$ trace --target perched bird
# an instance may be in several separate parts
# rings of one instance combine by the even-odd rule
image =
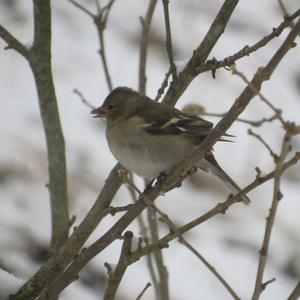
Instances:
[[[157,177],[163,172],[169,171],[171,167],[180,161],[211,132],[213,125],[212,123],[194,115],[188,114],[170,106],[156,102],[146,96],[126,87],[118,87],[109,94],[102,105],[91,112],[95,117],[106,118],[106,135],[109,147],[115,158],[127,169],[146,179],[152,179]],[[220,166],[215,159],[212,151],[209,151],[201,161],[197,163],[197,167],[206,172],[211,172],[223,181],[230,189],[234,194],[240,191],[239,187],[225,172]],[[241,200],[247,205],[250,201],[248,196],[243,196]]]

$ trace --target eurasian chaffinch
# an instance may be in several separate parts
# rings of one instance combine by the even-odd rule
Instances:
[[[155,178],[163,172],[169,171],[171,167],[180,161],[212,131],[213,124],[195,115],[188,114],[170,106],[154,101],[148,97],[126,87],[118,87],[109,94],[102,105],[91,112],[95,117],[106,118],[106,135],[109,147],[115,158],[127,169],[146,179],[151,179]],[[204,159],[197,163],[197,167],[206,172],[210,171],[224,182],[234,194],[241,190],[239,187],[231,178],[220,166],[215,159],[212,151],[208,151]],[[247,205],[250,201],[248,196],[243,196],[241,200]]]

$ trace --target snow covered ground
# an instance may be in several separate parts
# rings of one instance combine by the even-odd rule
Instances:
[[[32,275],[44,260],[50,234],[50,224],[48,192],[45,186],[47,179],[47,164],[45,150],[45,140],[42,129],[33,77],[25,60],[13,51],[4,51],[5,44],[0,38],[0,267],[15,275],[18,279],[0,271],[0,299],[4,299],[7,292],[11,292]],[[53,0],[53,66],[57,97],[67,149],[69,190],[71,215],[77,215],[75,225],[79,223],[94,201],[115,161],[110,153],[105,140],[103,123],[91,118],[89,110],[73,92],[74,87],[80,90],[88,100],[97,107],[108,93],[99,57],[96,29],[90,19],[67,1]],[[223,216],[219,216],[203,224],[186,235],[187,239],[213,264],[243,299],[249,299],[253,290],[258,262],[258,250],[261,244],[266,217],[271,200],[272,186],[270,182],[249,193],[252,203],[249,207],[235,205]],[[282,190],[284,198],[280,204],[277,220],[274,227],[265,279],[277,278],[263,293],[261,299],[286,299],[300,275],[299,196],[300,165],[285,173]],[[109,66],[114,86],[128,86],[137,89],[138,59],[138,44],[141,30],[139,16],[144,15],[148,4],[146,0],[118,0],[113,7],[105,34]],[[200,300],[231,299],[226,290],[196,257],[174,241],[163,253],[170,276],[171,300]],[[282,14],[277,1],[272,0],[254,1],[240,1],[225,32],[210,57],[223,58],[234,53],[246,45],[251,45],[267,34],[282,21]],[[205,34],[223,1],[217,0],[172,0],[170,7],[175,59],[179,62],[186,61]],[[215,146],[216,157],[225,170],[243,187],[255,177],[254,167],[259,166],[264,174],[273,168],[273,161],[261,144],[247,135],[248,126],[236,122],[229,131],[236,136],[236,143],[220,143]],[[187,180],[183,186],[158,199],[156,203],[177,224],[183,224],[202,214],[224,198],[224,189],[221,184],[199,173],[193,180]],[[215,81],[209,73],[200,75],[190,86],[176,105],[180,108],[189,103],[198,103],[204,106],[208,112],[225,112],[245,86],[239,78],[224,70],[219,70]],[[277,69],[272,80],[264,85],[263,94],[277,107],[282,109],[284,118],[299,123],[300,101],[300,51],[298,47],[291,50]],[[116,242],[98,256],[82,271],[81,279],[68,287],[61,296],[62,300],[76,299],[95,300],[102,294],[105,283],[106,273],[104,262],[117,263],[121,243]],[[147,95],[154,97],[168,68],[164,44],[164,28],[162,6],[159,0],[153,23],[147,70]],[[32,37],[32,4],[29,0],[0,1],[0,22],[26,44],[30,44]],[[118,299],[135,299],[150,278],[144,258],[128,268],[118,292]],[[288,33],[287,29],[279,38],[275,39],[263,49],[237,63],[238,68],[250,78],[255,70],[266,63]],[[255,129],[279,152],[283,132],[277,122]],[[273,114],[256,98],[241,117],[256,120]],[[107,229],[117,217],[107,217],[90,239],[89,243]],[[131,201],[126,188],[121,188],[113,205],[127,204]],[[299,6],[299,0],[290,0],[285,2],[289,12],[294,12]],[[151,288],[144,294],[143,299],[155,299]],[[300,151],[300,138],[292,140],[294,149]],[[129,227],[137,237],[139,232],[135,223]],[[94,10],[93,1],[81,1]],[[167,229],[162,225],[162,233]]]

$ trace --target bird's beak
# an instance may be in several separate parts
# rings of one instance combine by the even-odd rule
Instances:
[[[91,113],[91,114],[95,115],[92,117],[97,118],[106,118],[108,114],[108,109],[102,106],[99,106],[101,107],[92,110]]]

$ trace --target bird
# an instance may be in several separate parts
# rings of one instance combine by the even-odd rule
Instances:
[[[106,138],[111,152],[118,162],[128,170],[147,180],[152,180],[169,171],[173,166],[179,162],[196,146],[200,144],[203,140],[213,130],[213,123],[193,114],[188,114],[166,104],[155,101],[145,95],[127,87],[117,87],[111,91],[100,107],[96,108],[91,111],[95,118],[102,118],[106,119]],[[211,173],[220,179],[229,189],[234,195],[242,190],[234,181],[221,167],[215,158],[212,150],[209,150],[202,160],[197,163],[197,167],[206,172]],[[250,200],[246,195],[242,195],[240,200],[245,204],[249,204]]]

